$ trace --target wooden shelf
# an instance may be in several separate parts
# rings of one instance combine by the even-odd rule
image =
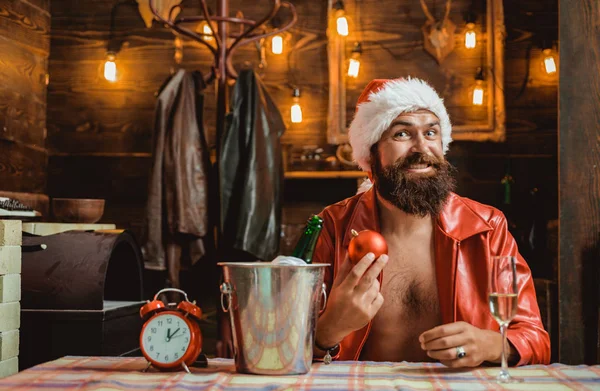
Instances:
[[[337,179],[341,178],[350,179],[359,179],[367,176],[367,173],[363,171],[289,171],[285,173],[285,178],[288,179]]]

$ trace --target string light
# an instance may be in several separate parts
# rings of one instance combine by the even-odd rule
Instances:
[[[106,59],[104,66],[104,76],[107,81],[112,82],[117,82],[117,66],[115,61],[116,59],[116,54],[113,52],[107,52]]]
[[[272,37],[271,44],[271,49],[272,53],[278,55],[278,54],[282,54],[283,50],[283,38],[281,35],[277,34]]]
[[[291,107],[291,122],[294,123],[301,123],[303,119],[302,113],[302,109],[299,103],[300,93],[300,89],[298,88],[294,88],[293,91],[293,103]]]
[[[556,73],[557,69],[555,61],[550,48],[547,48],[543,50],[544,60],[543,59],[544,63],[545,70],[547,74],[552,74]]]
[[[475,24],[477,17],[474,11],[471,9],[467,14],[465,20],[466,24],[465,33],[465,48],[472,49],[476,47],[477,43],[477,35],[475,31]]]
[[[477,42],[477,38],[476,33],[474,30],[474,23],[467,23],[466,27],[465,38],[465,47],[468,49],[472,49],[476,47]]]
[[[206,42],[210,42],[214,41],[214,39],[213,34],[209,25],[207,21],[202,21],[199,25],[196,30],[196,32],[198,32],[202,34],[202,39]]]
[[[347,75],[350,77],[357,78],[359,73],[360,67],[360,58],[362,53],[361,42],[356,42],[354,47],[352,53],[349,63]]]
[[[335,13],[337,33],[342,36],[348,36],[349,32],[348,21],[346,17],[345,12],[344,6],[342,0],[338,0],[333,6],[336,11]]]
[[[477,76],[476,74],[475,81],[476,79],[475,85],[473,89],[472,102],[473,105],[479,106],[483,104],[484,96],[483,82],[484,80],[482,67],[478,67]]]

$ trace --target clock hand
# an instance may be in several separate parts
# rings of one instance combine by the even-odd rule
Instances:
[[[166,342],[169,342],[171,338],[170,332],[170,328],[168,328],[167,331]]]
[[[169,339],[173,338],[178,332],[180,329],[181,328],[177,328],[172,335],[171,334]]]

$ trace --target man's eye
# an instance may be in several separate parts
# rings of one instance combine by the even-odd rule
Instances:
[[[434,130],[429,130],[426,132],[426,136],[427,136],[431,137],[436,135],[438,133]]]
[[[394,137],[406,137],[408,134],[408,132],[404,131],[399,131],[395,133]]]

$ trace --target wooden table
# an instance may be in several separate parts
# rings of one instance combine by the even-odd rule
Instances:
[[[26,370],[17,374],[0,380],[0,390],[22,391],[45,390],[161,390],[165,391],[186,390],[295,390],[362,390],[366,389],[381,390],[486,390],[490,389],[533,390],[551,391],[556,390],[600,390],[600,366],[568,366],[559,364],[528,366],[510,369],[513,375],[524,380],[521,384],[499,385],[493,380],[498,371],[496,367],[454,370],[435,363],[410,363],[336,362],[330,365],[315,363],[308,374],[296,376],[267,376],[236,374],[232,359],[210,359],[208,368],[192,368],[192,375],[181,372],[163,373],[153,370],[142,372],[146,365],[145,359],[138,357],[65,357]]]

